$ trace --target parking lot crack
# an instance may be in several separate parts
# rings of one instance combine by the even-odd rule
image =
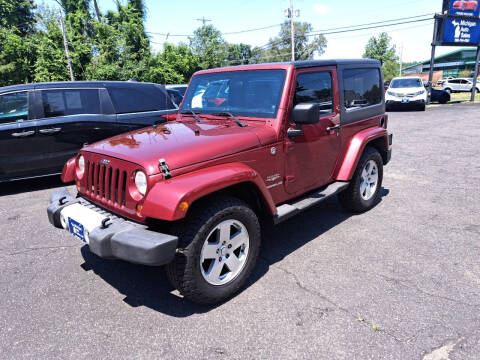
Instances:
[[[432,293],[423,289],[419,287],[414,284],[409,280],[397,278],[374,272],[369,272],[362,270],[358,269],[355,271],[370,274],[375,276],[380,277],[388,281],[393,282],[397,284],[421,293],[427,296],[445,300],[456,303],[471,307],[476,307],[480,306],[480,304],[469,303],[443,295]]]
[[[272,267],[276,269],[285,273],[294,279],[295,284],[302,290],[310,294],[320,298],[325,301],[331,305],[336,309],[346,314],[350,317],[364,326],[374,330],[376,332],[382,333],[391,338],[397,342],[403,342],[405,341],[398,338],[398,337],[370,321],[366,319],[362,318],[356,314],[352,313],[349,309],[342,306],[329,298],[320,292],[309,288],[302,283],[296,274],[278,265],[272,265],[268,259],[261,257],[258,258],[268,263]]]
[[[12,252],[7,255],[9,256],[13,256],[41,250],[58,250],[75,247],[78,247],[78,243],[74,245],[62,246],[45,246],[39,247],[27,248]],[[52,253],[50,251],[48,254]]]

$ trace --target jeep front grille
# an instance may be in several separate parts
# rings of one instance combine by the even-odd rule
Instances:
[[[93,196],[105,200],[111,201],[114,203],[125,206],[126,202],[127,172],[124,170],[92,161],[86,161],[86,187],[87,195]]]

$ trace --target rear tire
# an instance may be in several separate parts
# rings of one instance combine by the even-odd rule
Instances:
[[[379,196],[383,178],[383,160],[379,152],[374,148],[370,147],[366,147],[358,163],[348,188],[339,194],[339,199],[342,206],[347,210],[359,213],[369,210],[375,205]]]
[[[167,276],[172,284],[186,298],[196,303],[205,304],[212,304],[224,301],[237,292],[249,277],[255,266],[259,253],[261,238],[260,226],[258,218],[251,208],[241,200],[230,197],[221,197],[211,201],[203,201],[196,204],[186,219],[174,225],[171,232],[179,237],[178,251],[173,262],[166,266]]]

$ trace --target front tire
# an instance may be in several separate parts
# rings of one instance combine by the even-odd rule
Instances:
[[[375,204],[379,196],[383,178],[383,160],[379,152],[374,148],[367,146],[359,161],[348,188],[339,194],[339,198],[342,206],[347,210],[360,213],[371,209]]]
[[[215,200],[205,201],[198,203],[185,220],[175,225],[171,232],[179,237],[179,250],[176,255],[174,261],[166,266],[167,276],[174,287],[178,289],[180,293],[193,302],[203,304],[212,304],[224,301],[238,291],[250,275],[254,268],[258,257],[261,239],[260,225],[258,218],[252,209],[245,203],[239,199],[228,197],[222,197]]]

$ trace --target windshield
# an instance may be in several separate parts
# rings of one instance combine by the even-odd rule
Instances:
[[[212,114],[224,112],[230,112],[239,116],[272,118],[276,117],[286,75],[286,71],[281,69],[273,70],[254,70],[222,72],[198,75],[192,78],[191,83],[186,94],[181,110],[181,112],[192,110],[197,113],[202,114]]]
[[[423,84],[421,80],[417,78],[411,78],[409,79],[395,79],[391,82],[390,87],[393,88],[400,88],[419,87],[423,87]]]

